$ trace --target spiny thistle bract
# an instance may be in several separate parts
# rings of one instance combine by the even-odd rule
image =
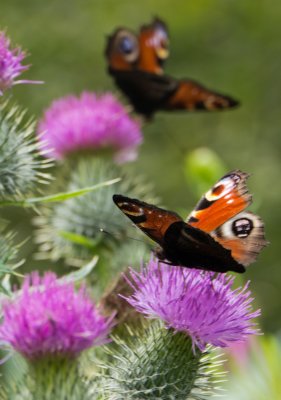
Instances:
[[[17,262],[16,259],[20,245],[16,245],[14,242],[15,232],[5,232],[0,230],[0,292],[2,291],[7,292],[7,288],[3,284],[2,279],[8,274],[12,274],[16,268],[22,264],[22,262]]]
[[[14,261],[18,252],[18,247],[20,246],[16,246],[14,242],[15,233],[11,232],[3,233],[5,232],[0,232],[0,273],[1,271],[1,266],[11,266],[12,269],[13,260]]]
[[[88,157],[83,159],[78,159],[74,169],[71,174],[68,185],[68,190],[72,190],[93,185],[103,181],[121,176],[122,181],[89,194],[69,200],[50,209],[46,208],[42,210],[42,215],[34,220],[39,228],[35,240],[40,244],[39,257],[55,259],[64,258],[70,264],[80,259],[88,259],[102,248],[110,249],[115,246],[120,246],[123,240],[129,240],[127,236],[137,237],[137,233],[126,220],[122,214],[114,204],[112,200],[113,194],[117,192],[129,194],[134,197],[145,197],[148,202],[155,198],[151,193],[151,187],[143,182],[140,178],[126,173],[122,167],[118,167],[106,159]]]
[[[34,136],[35,123],[25,118],[25,112],[15,105],[11,105],[7,100],[3,103],[0,103],[0,199],[15,198],[20,199],[27,194],[37,189],[38,184],[42,184],[48,183],[50,179],[50,175],[43,171],[51,165],[51,161],[47,159],[42,160],[39,151],[39,145]]]
[[[209,347],[203,353],[199,350],[193,351],[191,339],[184,333],[165,329],[161,323],[155,322],[143,331],[131,331],[131,338],[126,338],[126,342],[115,338],[114,348],[110,352],[111,360],[102,366],[104,372],[101,385],[104,391],[104,400],[141,400],[146,399],[157,400],[198,400],[209,399],[213,393],[216,381],[221,380],[221,374],[215,370],[220,363]]]

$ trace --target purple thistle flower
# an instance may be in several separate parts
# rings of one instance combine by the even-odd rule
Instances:
[[[15,80],[21,73],[29,69],[30,65],[23,65],[21,64],[26,55],[19,47],[13,48],[15,49],[10,49],[10,40],[3,31],[0,31],[0,95],[3,95],[4,91],[10,88],[15,85],[19,84],[30,83],[35,84],[44,83],[40,81],[22,80]]]
[[[131,270],[132,282],[128,282],[136,292],[125,299],[140,312],[151,318],[157,317],[163,320],[166,327],[185,332],[192,338],[193,346],[197,345],[202,351],[207,343],[221,347],[225,347],[232,342],[244,341],[247,336],[258,332],[252,319],[260,315],[260,310],[252,311],[251,302],[252,302],[251,293],[248,289],[249,282],[243,288],[231,289],[234,278],[223,274],[216,274],[212,272],[204,272],[193,269],[185,269],[181,267],[168,266],[152,259],[139,273]]]
[[[39,135],[39,139],[42,143],[42,149],[47,151],[49,156],[59,159],[64,158],[67,154],[81,150],[91,150],[96,151],[102,149],[106,149],[113,150],[115,155],[115,161],[120,162],[124,162],[134,160],[137,156],[137,149],[142,141],[142,136],[139,122],[131,118],[124,107],[113,95],[109,93],[98,96],[95,93],[83,92],[80,97],[70,96],[62,98],[53,102],[50,107],[46,110],[38,128]]]
[[[28,359],[33,359],[52,354],[71,356],[77,355],[82,351],[92,346],[96,346],[108,342],[108,334],[112,326],[112,317],[107,319],[100,315],[95,306],[87,295],[84,286],[79,291],[75,291],[73,283],[66,283],[58,280],[54,273],[48,272],[41,278],[36,271],[25,277],[21,292],[16,293],[14,299],[3,302],[3,321],[0,327],[0,341],[9,345]]]

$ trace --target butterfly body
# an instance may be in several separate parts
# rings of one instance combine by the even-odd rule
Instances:
[[[192,268],[199,268],[205,270],[210,270],[218,272],[223,272],[232,271],[240,273],[245,272],[245,267],[231,257],[231,251],[223,247],[208,234],[203,231],[193,227],[181,221],[172,224],[166,232],[162,249],[157,252],[158,259],[169,260],[170,263],[174,265],[185,266]]]
[[[179,85],[176,80],[170,79],[166,76],[153,74],[145,71],[134,70],[123,72],[125,71],[116,71],[109,68],[109,73],[114,77],[116,85],[117,85],[130,101],[135,111],[149,118],[153,116],[156,111],[168,109],[169,98],[175,94]]]
[[[159,19],[155,19],[151,24],[142,26],[139,35],[136,35],[131,31],[125,28],[119,28],[112,33],[108,39],[105,54],[108,64],[108,72],[114,79],[116,84],[125,95],[134,107],[135,111],[150,119],[156,111],[172,111],[181,110],[190,111],[199,110],[212,111],[232,108],[238,105],[238,101],[231,97],[209,89],[195,81],[188,79],[177,79],[164,74],[163,69],[163,64],[169,54],[168,45],[168,31],[165,23]]]
[[[159,245],[156,253],[159,259],[180,266],[220,272],[234,271],[240,273],[245,272],[245,267],[254,261],[261,250],[267,243],[264,237],[264,230],[263,223],[259,217],[252,213],[244,210],[251,203],[251,197],[248,193],[245,183],[248,175],[240,171],[233,171],[223,177],[215,184],[213,188],[204,195],[188,218],[186,222],[176,213],[155,206],[136,199],[132,199],[121,195],[114,195],[113,200],[120,209],[134,224]]]

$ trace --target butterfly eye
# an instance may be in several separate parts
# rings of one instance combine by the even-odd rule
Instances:
[[[234,221],[233,220],[232,226],[232,230],[235,236],[239,237],[240,238],[244,238],[248,237],[251,232],[253,228],[253,221],[247,218],[242,218]]]

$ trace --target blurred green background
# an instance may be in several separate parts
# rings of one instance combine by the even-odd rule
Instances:
[[[280,153],[281,149],[280,127],[281,65],[281,2],[269,0],[189,0],[144,0],[140,1],[120,0],[48,0],[1,0],[0,11],[0,29],[7,28],[8,35],[31,54],[27,61],[32,64],[31,70],[23,75],[27,79],[41,79],[46,82],[44,86],[21,85],[13,89],[14,98],[38,118],[53,99],[72,93],[79,94],[82,90],[100,91],[111,90],[116,91],[112,80],[107,74],[103,54],[106,36],[118,26],[125,26],[137,30],[142,23],[148,23],[155,14],[165,20],[169,25],[171,40],[171,55],[166,65],[166,72],[177,77],[190,77],[210,87],[241,100],[242,105],[239,109],[217,113],[158,113],[151,124],[144,126],[145,139],[136,166],[154,184],[157,193],[167,207],[188,214],[198,199],[198,193],[191,180],[186,178],[184,168],[186,156],[196,148],[206,147],[216,152],[227,170],[239,168],[252,174],[249,183],[250,190],[254,195],[254,203],[251,209],[261,215],[265,222],[267,238],[272,244],[260,254],[258,262],[251,266],[245,275],[245,279],[252,279],[252,288],[262,309],[262,330],[274,332],[279,332],[281,324],[281,267],[279,259],[279,234],[281,223]],[[21,219],[22,211],[13,211],[18,222],[16,229],[24,229],[26,221]]]

